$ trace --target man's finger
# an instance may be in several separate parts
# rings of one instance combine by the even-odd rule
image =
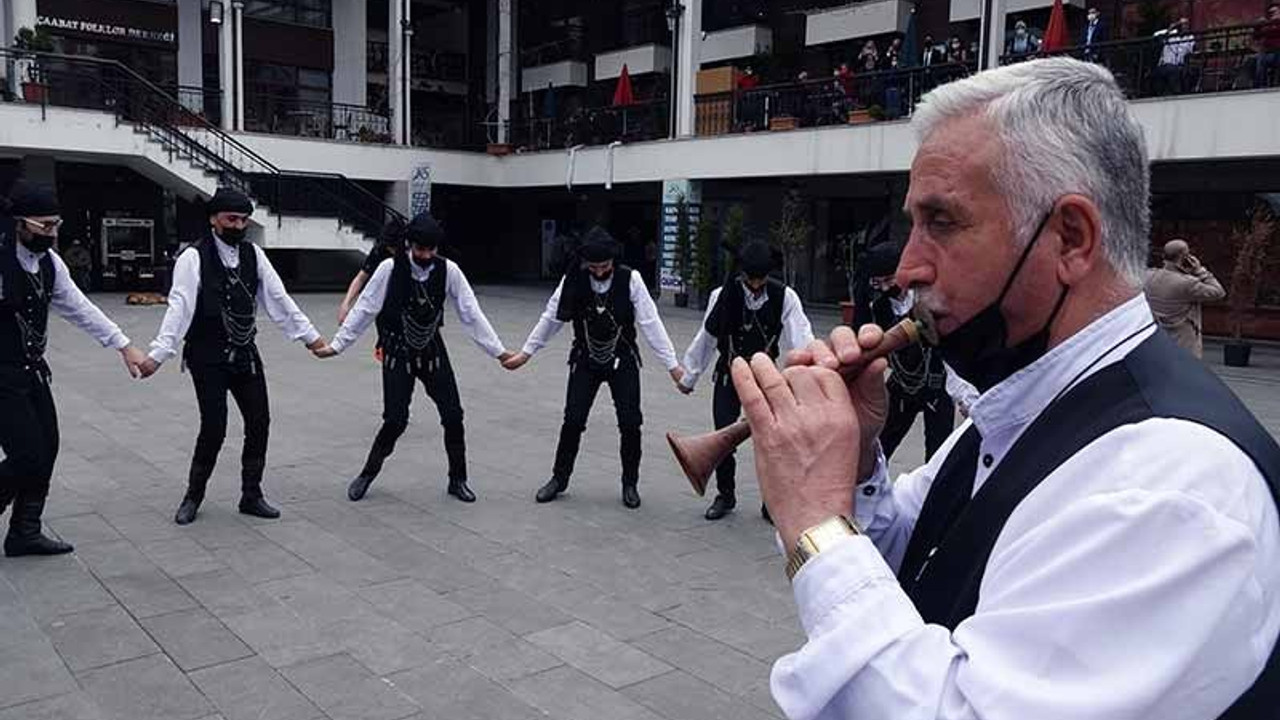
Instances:
[[[768,402],[758,384],[749,364],[741,358],[735,358],[730,367],[731,376],[745,416],[754,431],[767,427],[774,422],[774,416]]]
[[[775,418],[781,418],[793,414],[797,406],[797,402],[786,380],[778,370],[769,356],[764,353],[757,353],[751,358],[750,365],[757,382],[769,404]]]
[[[784,365],[787,367],[800,366],[806,366],[814,364],[814,358],[812,352],[807,348],[798,348],[789,351],[785,357]]]
[[[825,371],[827,372],[816,373],[816,381],[826,399],[839,402],[843,401],[847,402],[849,398],[849,393],[848,388],[843,377],[836,372],[832,371]]]
[[[817,373],[832,371],[825,368],[788,368],[782,374],[800,406],[801,413],[805,413],[805,406],[815,406],[827,401],[827,397],[818,383]]]
[[[857,341],[863,350],[868,350],[874,348],[882,342],[885,333],[878,325],[872,324],[868,324],[859,329],[857,337]]]
[[[813,355],[813,365],[834,369],[839,366],[839,361],[830,344],[826,340],[816,339],[810,343],[807,349]]]
[[[831,333],[830,338],[831,350],[836,360],[836,366],[851,365],[857,362],[861,355],[862,350],[858,343],[857,336],[851,328],[842,325],[836,327]]]

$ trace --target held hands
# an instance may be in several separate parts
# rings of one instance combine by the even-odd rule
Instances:
[[[129,345],[119,351],[125,366],[130,375],[135,379],[147,378],[158,369],[158,364],[137,347],[133,345]]]
[[[881,358],[848,379],[835,371],[840,365],[856,365],[864,348],[877,345],[882,334],[878,328],[866,327],[857,338],[851,329],[841,327],[832,333],[831,339],[792,353],[786,369],[780,373],[766,354],[757,354],[750,363],[738,358],[731,367],[733,381],[752,429],[760,491],[786,547],[792,547],[802,531],[833,515],[852,515],[855,483],[871,471],[875,458],[875,439],[884,421],[887,406],[883,375],[887,362]]]
[[[678,365],[669,371],[669,374],[675,384],[676,388],[685,394],[687,394],[692,391],[685,389],[682,380],[685,375],[685,369],[681,366]]]
[[[509,371],[515,371],[521,367],[529,361],[530,355],[525,352],[521,351],[510,355],[507,359],[502,360],[502,366]]]
[[[505,367],[506,362],[512,358],[516,354],[510,351],[505,351],[500,354],[496,358],[499,363]]]
[[[332,349],[325,338],[321,337],[306,345],[307,349],[311,351],[314,356],[319,359],[324,359],[336,356],[337,352]]]

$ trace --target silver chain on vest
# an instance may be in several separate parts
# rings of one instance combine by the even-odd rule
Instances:
[[[595,314],[594,322],[607,321],[606,338],[596,338],[590,330],[595,325],[590,319],[586,324],[585,332],[588,358],[593,365],[602,366],[613,364],[616,358],[617,346],[621,336],[621,328],[616,319],[609,304],[609,294],[602,294],[596,293],[592,310]]]

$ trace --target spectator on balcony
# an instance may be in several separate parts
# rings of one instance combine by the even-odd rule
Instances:
[[[902,38],[896,36],[891,42],[889,46],[881,57],[879,68],[881,70],[897,70],[902,64]]]
[[[1276,84],[1280,77],[1280,3],[1274,2],[1268,5],[1263,23],[1254,30],[1255,47],[1258,53],[1256,57],[1254,87],[1269,87]]]
[[[737,89],[740,91],[746,91],[754,89],[759,86],[760,80],[753,67],[748,65],[744,70],[742,75],[737,79]]]
[[[945,50],[936,44],[931,34],[925,34],[923,42],[923,49],[921,61],[921,66],[926,67],[942,64],[946,62],[946,57]]]
[[[953,35],[949,40],[946,50],[946,61],[949,63],[968,63],[970,59],[970,53],[961,40],[959,36]]]
[[[1186,73],[1186,58],[1194,50],[1195,36],[1190,31],[1190,20],[1182,16],[1168,28],[1156,32],[1154,36],[1162,41],[1162,48],[1159,63],[1155,71],[1155,90],[1158,95],[1183,92]]]
[[[857,58],[856,62],[859,72],[873,72],[879,69],[880,61],[880,55],[876,43],[872,40],[867,40]]]
[[[1102,21],[1099,9],[1094,7],[1088,9],[1085,27],[1081,39],[1081,44],[1084,48],[1083,59],[1092,62],[1101,62],[1100,56],[1097,46],[1108,41],[1109,37],[1107,25]]]
[[[856,99],[854,75],[847,62],[841,64],[838,69],[833,71],[834,83],[834,99],[832,105],[832,113],[838,121],[843,122],[849,111],[853,109]]]
[[[760,81],[752,66],[747,66],[737,80],[735,86],[738,93],[738,114],[740,126],[747,130],[755,129],[763,125],[763,95],[749,92],[759,87]]]
[[[1040,48],[1040,42],[1029,30],[1025,21],[1019,19],[1015,24],[1014,32],[1006,46],[1006,55],[1015,61],[1028,58],[1038,52]]]

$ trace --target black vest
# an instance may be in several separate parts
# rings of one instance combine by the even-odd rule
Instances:
[[[209,235],[183,252],[198,252],[200,257],[200,283],[193,320],[185,338],[183,360],[189,365],[203,366],[225,364],[252,371],[261,364],[254,339],[256,335],[256,299],[259,283],[257,251],[251,243],[244,241],[238,243],[239,267],[231,272],[224,266],[215,246],[216,240]]]
[[[775,361],[780,353],[779,343],[783,327],[782,319],[786,286],[772,278],[767,281],[767,298],[764,305],[754,312],[746,306],[746,292],[741,281],[736,278],[724,286],[717,298],[716,304],[704,323],[706,332],[716,338],[719,355],[716,367],[718,375],[727,372],[731,361],[737,357],[748,359],[758,352],[764,352]]]
[[[628,353],[639,363],[639,354],[636,349],[635,309],[630,297],[631,269],[624,265],[616,264],[610,289],[602,294],[595,293],[590,283],[590,273],[584,269],[573,270],[564,277],[556,319],[573,324],[574,337],[571,362],[582,361],[599,368],[612,366],[614,358]],[[593,362],[591,348],[610,343],[616,335],[617,341],[612,358],[597,357]]]
[[[46,252],[40,257],[38,273],[27,273],[17,259],[17,240],[11,218],[2,218],[3,225],[0,229],[0,341],[0,364],[22,366],[35,365],[44,369],[44,354],[47,341],[48,313],[55,280],[55,272],[51,254]]]
[[[958,439],[933,482],[914,529],[899,572],[899,580],[926,622],[953,629],[976,611],[982,577],[991,551],[1010,514],[1031,491],[1060,464],[1096,439],[1118,427],[1152,418],[1177,418],[1201,424],[1225,436],[1254,461],[1280,507],[1280,447],[1236,397],[1216,376],[1195,359],[1177,348],[1167,334],[1158,331],[1123,360],[1100,371],[1074,387],[1033,421],[976,494],[971,493],[978,462],[979,434],[972,427]],[[1280,705],[1280,649],[1273,649],[1269,663],[1252,688],[1223,715],[1221,720],[1254,720],[1273,716]]]
[[[439,328],[443,325],[447,291],[447,263],[439,255],[432,259],[431,271],[426,281],[418,282],[412,276],[409,257],[402,251],[394,256],[392,269],[384,302],[376,320],[378,331],[378,346],[383,349],[384,356],[395,361],[414,361],[433,357],[443,345],[443,339],[439,334]]]

